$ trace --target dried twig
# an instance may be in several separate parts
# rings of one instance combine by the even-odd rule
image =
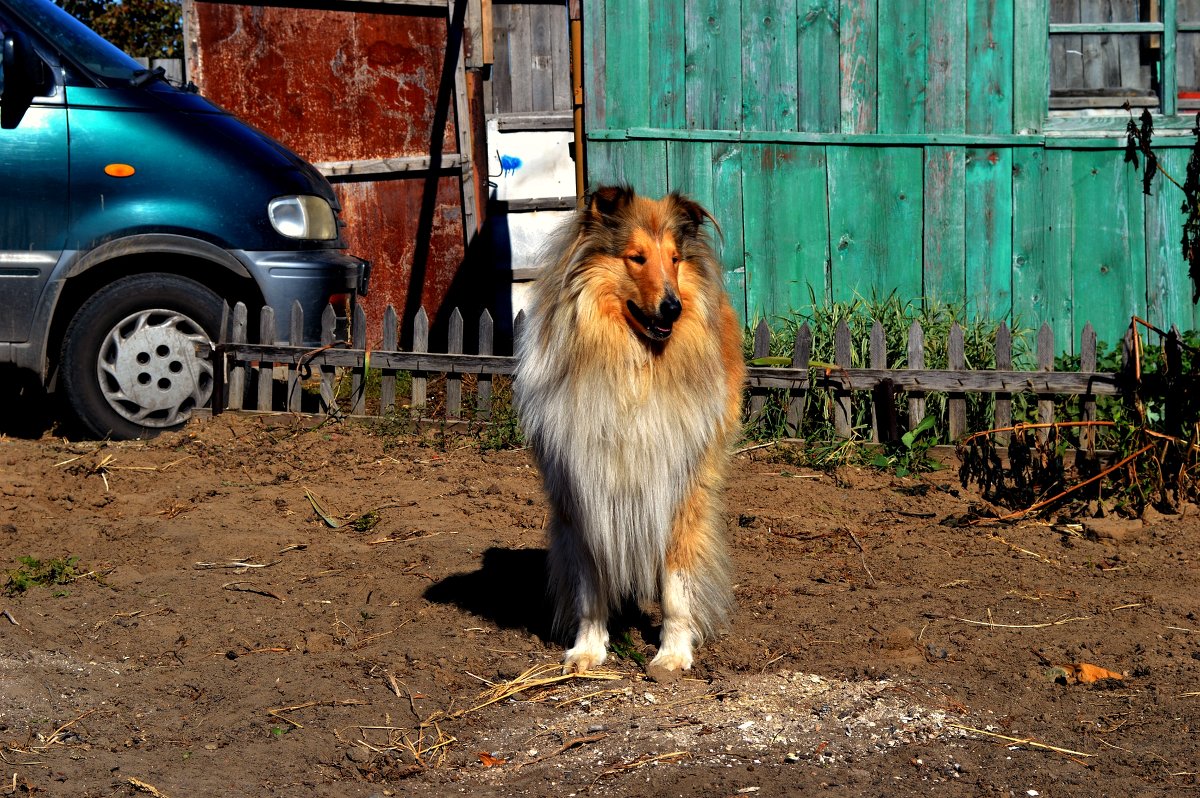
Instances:
[[[286,717],[281,713],[319,706],[353,706],[364,705],[370,702],[360,699],[343,699],[339,700],[311,701],[300,704],[286,707],[270,708],[266,710],[268,714],[299,729],[305,727],[300,723]]]
[[[1054,561],[1047,557],[1038,553],[1021,547],[1010,542],[998,534],[993,533],[990,537],[1006,546],[1012,551],[1030,556],[1051,565],[1057,565]]]
[[[196,569],[242,569],[265,568],[270,567],[277,564],[282,561],[277,560],[272,562],[261,564],[251,562],[247,562],[239,559],[226,563],[202,562],[196,562],[193,567]]]
[[[965,623],[982,626],[1002,628],[1024,629],[1029,628],[1045,628],[1065,624],[1070,622],[1086,620],[1090,619],[1090,616],[1076,616],[1064,618],[1051,622],[1031,624],[1012,624],[998,623],[990,621],[979,621],[951,616],[952,619]]]
[[[131,612],[122,612],[116,613],[109,617],[101,620],[95,624],[94,630],[98,630],[106,624],[121,618],[139,618],[172,613],[174,611],[166,607],[162,607],[153,611],[140,610]]]
[[[127,777],[127,783],[139,791],[147,793],[157,798],[170,798],[165,794],[150,784],[133,777]]]
[[[1153,448],[1156,444],[1148,444],[1115,464],[1103,470],[1094,476],[1075,485],[1047,499],[1040,501],[1029,507],[1001,516],[997,520],[1011,520],[1035,511],[1053,503],[1074,492],[1094,482],[1103,478]]]
[[[572,738],[564,742],[560,748],[553,752],[516,765],[515,769],[541,762],[559,755],[576,747],[602,740],[609,736],[606,732]]]
[[[597,777],[596,781],[606,776],[636,769],[648,764],[655,764],[661,762],[676,761],[690,755],[688,751],[676,751],[658,755],[646,755],[617,765],[604,771]]]
[[[865,560],[865,550],[855,534],[852,530],[848,529],[846,531],[860,552],[860,557],[862,565],[870,581],[871,586],[875,587],[877,583],[872,573]]]
[[[948,727],[957,729],[971,733],[978,734],[1013,743],[1069,755],[1084,757],[1092,757],[1096,754],[1085,753],[1043,743],[1029,739],[1012,737],[984,730],[952,723],[946,723]]]
[[[161,468],[162,471],[165,471],[184,461],[196,456],[194,455],[186,455],[183,457],[179,458],[164,465]]]
[[[31,746],[35,750],[44,751],[54,744],[62,744],[60,736],[62,732],[79,721],[97,711],[97,707],[84,712],[73,719],[63,724],[54,731],[46,740],[46,742],[38,746]]]
[[[401,538],[390,536],[374,540],[368,542],[368,545],[376,545],[388,543],[405,543],[433,537],[440,535],[443,531],[439,531],[422,535],[417,535],[405,538]]]
[[[253,586],[246,586],[246,582],[230,582],[222,585],[222,589],[253,593],[273,598],[281,602],[285,602],[284,598],[266,589]]]
[[[603,699],[627,694],[628,688],[618,688],[616,689],[610,689],[594,691],[578,696],[563,699],[556,702],[555,705],[557,709],[561,710],[575,703],[580,703],[597,699]]]
[[[534,666],[509,682],[499,683],[479,696],[478,703],[469,708],[450,713],[445,717],[454,718],[461,717],[535,687],[541,687],[576,679],[607,680],[616,680],[625,678],[625,674],[616,671],[604,670],[593,670],[582,673],[561,673],[561,665],[554,663]]]
[[[733,454],[738,455],[752,451],[770,447],[777,445],[778,441],[769,441],[769,442],[748,446],[735,450]]]

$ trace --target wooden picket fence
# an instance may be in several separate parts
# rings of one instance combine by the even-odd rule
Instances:
[[[303,314],[297,303],[291,310],[288,341],[275,341],[275,309],[263,307],[258,324],[258,343],[249,343],[247,309],[240,302],[231,313],[227,339],[217,344],[215,411],[303,411],[306,382],[319,383],[319,412],[361,416],[407,412],[418,418],[430,414],[430,380],[445,377],[438,399],[439,420],[488,422],[492,414],[493,377],[514,374],[515,358],[493,353],[493,318],[486,310],[477,321],[477,352],[463,353],[464,319],[456,308],[449,319],[447,353],[429,353],[429,318],[422,308],[413,322],[411,351],[398,350],[398,317],[393,307],[386,308],[379,336],[369,336],[362,308],[354,308],[349,342],[334,340],[335,314],[330,306],[322,317],[322,346],[316,349],[302,345]],[[761,421],[770,391],[786,395],[786,432],[795,438],[801,430],[809,391],[820,388],[832,391],[836,434],[844,438],[852,437],[853,402],[867,401],[871,406],[871,439],[878,442],[897,439],[896,392],[906,392],[909,429],[924,419],[926,392],[947,393],[949,441],[957,441],[967,434],[966,395],[995,394],[995,428],[1011,425],[1013,395],[1022,393],[1037,395],[1039,422],[1094,420],[1097,396],[1119,394],[1131,382],[1128,374],[1096,371],[1096,334],[1089,323],[1082,332],[1080,372],[1053,371],[1057,343],[1048,325],[1043,325],[1037,336],[1037,370],[1014,370],[1010,330],[1001,322],[996,333],[996,370],[967,369],[962,329],[954,324],[949,332],[947,369],[925,369],[924,330],[914,321],[908,332],[907,367],[892,369],[886,361],[883,326],[876,321],[870,333],[868,368],[851,367],[852,336],[844,320],[835,330],[835,363],[810,366],[813,338],[808,324],[800,325],[788,366],[753,366],[748,369],[749,423]],[[1082,396],[1082,419],[1055,419],[1054,395]],[[764,320],[755,330],[754,358],[767,356],[771,331]],[[378,399],[367,400],[368,373],[380,372]],[[408,396],[397,396],[398,373],[411,373]],[[474,399],[463,404],[463,377],[473,378]],[[336,386],[349,375],[349,399],[338,400]],[[280,400],[276,387],[281,371],[287,386]],[[525,317],[521,312],[513,324],[518,334]],[[1085,427],[1080,444],[1086,446],[1092,432]],[[1132,351],[1132,333],[1126,337],[1125,350]]]

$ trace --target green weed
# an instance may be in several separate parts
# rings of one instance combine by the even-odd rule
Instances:
[[[904,477],[910,474],[938,470],[942,467],[940,463],[929,457],[928,451],[938,440],[933,434],[934,422],[933,416],[926,416],[917,426],[902,435],[899,442],[886,444],[883,450],[871,458],[871,464],[878,469],[892,471],[899,477]]]
[[[790,362],[799,328],[807,322],[812,336],[810,363],[829,364],[835,363],[835,331],[843,320],[851,333],[851,368],[870,367],[870,334],[876,319],[883,328],[887,368],[908,367],[908,335],[914,321],[924,330],[924,368],[947,369],[949,332],[955,322],[963,329],[965,367],[969,369],[995,369],[996,322],[972,317],[964,303],[956,304],[932,301],[902,300],[894,292],[883,298],[858,298],[825,306],[812,297],[812,304],[802,312],[796,311],[773,321],[769,355],[776,362]],[[836,437],[834,430],[835,397],[830,389],[815,388],[807,392],[803,427],[795,435],[810,441],[827,441]],[[789,436],[786,420],[788,398],[786,391],[767,391],[763,416],[746,431],[749,438],[768,440]],[[990,394],[967,394],[966,398],[968,430],[990,428],[994,414],[994,400]],[[1034,361],[1033,330],[1017,322],[1011,326],[1014,369],[1031,368]],[[925,393],[926,414],[935,420],[929,438],[948,439],[948,396],[943,393]],[[871,405],[859,395],[852,402],[851,426],[857,438],[867,438],[871,424]],[[894,400],[901,433],[906,431],[908,420],[908,393],[897,391]],[[748,360],[753,352],[753,329],[745,335],[744,348]],[[1027,401],[1022,397],[1014,397],[1014,414],[1025,412]]]
[[[4,595],[11,596],[22,594],[31,588],[37,586],[64,585],[72,582],[84,575],[78,567],[79,557],[73,556],[43,561],[31,556],[18,557],[19,567],[8,571],[3,589]]]
[[[647,662],[646,658],[641,652],[637,650],[637,646],[633,639],[630,631],[626,630],[620,640],[616,640],[610,641],[609,650],[618,658],[630,660],[636,663],[641,667],[645,667]]]
[[[477,438],[481,449],[487,451],[521,448],[525,443],[513,399],[511,378],[495,377],[493,383],[490,411],[490,418],[485,422],[481,421],[475,425]]]

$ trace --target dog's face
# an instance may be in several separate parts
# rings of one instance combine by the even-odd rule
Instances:
[[[695,202],[674,193],[658,201],[636,196],[630,188],[606,187],[597,190],[588,199],[585,224],[591,237],[616,273],[614,283],[625,319],[634,331],[653,342],[663,342],[670,338],[675,324],[686,310],[687,297],[680,291],[680,271],[691,266],[687,261],[691,249],[703,245],[699,238],[700,226],[710,215]]]

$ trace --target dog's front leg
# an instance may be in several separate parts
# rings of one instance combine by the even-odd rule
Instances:
[[[651,662],[650,667],[673,671],[691,669],[693,662],[693,648],[695,640],[694,625],[688,585],[682,572],[676,569],[668,569],[662,578],[661,595],[663,621],[658,652]]]
[[[594,573],[589,569],[581,569],[575,595],[578,623],[574,645],[566,651],[563,664],[564,674],[585,672],[602,664],[606,657],[609,638],[607,626],[608,618],[608,605],[600,594]]]
[[[720,484],[719,462],[713,458],[707,463],[674,519],[671,541],[660,571],[660,595],[663,619],[659,650],[650,665],[663,670],[688,670],[692,667],[694,647],[706,636],[723,625],[731,602],[728,565],[720,524],[722,520],[715,500]]]

